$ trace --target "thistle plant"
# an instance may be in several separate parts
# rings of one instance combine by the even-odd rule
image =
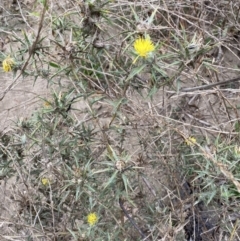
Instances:
[[[17,103],[19,108],[9,126],[4,128],[6,116],[2,116],[0,136],[0,178],[4,184],[0,186],[2,193],[1,240],[107,240],[111,241],[170,240],[209,240],[214,239],[239,240],[239,225],[234,214],[238,212],[239,200],[239,151],[238,88],[232,89],[227,84],[236,84],[239,79],[235,75],[239,72],[236,41],[239,27],[238,10],[231,7],[236,3],[212,2],[201,4],[197,1],[176,6],[167,0],[163,5],[153,1],[147,5],[144,1],[133,2],[115,1],[68,1],[56,2],[48,0],[36,1],[28,6],[21,2],[14,9],[4,0],[0,5],[4,22],[0,29],[0,60],[2,64],[3,87],[0,91],[1,105],[7,116],[16,108],[10,104]],[[227,51],[234,55],[236,66],[228,66],[222,55]],[[40,88],[29,103],[27,97],[40,82]],[[23,104],[17,99],[20,90],[25,99]],[[25,117],[20,115],[32,104],[32,108]],[[226,76],[234,76],[233,80],[224,83]],[[218,230],[221,235],[213,238],[213,230]],[[228,18],[218,22],[219,14]],[[209,85],[213,88],[201,89],[202,85]],[[27,80],[31,82],[30,87],[25,86]],[[13,80],[8,73],[14,71]],[[216,222],[208,223],[213,216]]]

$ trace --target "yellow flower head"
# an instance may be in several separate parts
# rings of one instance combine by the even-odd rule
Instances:
[[[193,146],[197,143],[196,138],[192,137],[190,137],[186,139],[185,142],[188,146]]]
[[[11,71],[13,66],[15,63],[13,59],[8,56],[7,58],[3,60],[2,65],[4,71],[7,72]]]
[[[44,186],[46,186],[50,184],[50,182],[48,178],[42,178],[41,181]]]
[[[139,37],[141,38],[136,39],[134,43],[134,48],[135,50],[138,55],[138,56],[143,57],[147,57],[148,54],[153,51],[155,47],[154,46],[151,40],[149,39],[151,38],[145,38]]]
[[[45,108],[50,108],[51,106],[51,102],[47,101],[45,101],[43,105],[44,105]]]
[[[98,217],[96,213],[94,211],[93,213],[89,213],[87,217],[87,221],[90,226],[94,226],[92,225],[96,224],[97,220],[98,222]]]

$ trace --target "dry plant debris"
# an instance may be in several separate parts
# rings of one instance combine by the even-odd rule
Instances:
[[[1,0],[0,5],[0,60],[1,64],[0,97],[0,187],[1,193],[0,240],[39,240],[130,241],[179,241],[240,240],[239,212],[240,200],[240,163],[239,159],[240,123],[239,113],[240,49],[239,43],[240,21],[240,2],[236,0],[222,1],[173,0],[163,1],[89,0],[69,1],[43,0],[39,1],[27,0]]]

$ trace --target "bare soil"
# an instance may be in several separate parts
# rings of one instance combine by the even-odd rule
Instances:
[[[234,122],[239,119],[239,98],[240,94],[239,85],[239,81],[227,86],[221,86],[202,91],[182,92],[165,89],[158,92],[152,101],[142,99],[141,96],[135,93],[127,93],[130,101],[123,109],[128,117],[131,116],[127,121],[132,127],[136,123],[143,128],[142,135],[147,140],[147,134],[144,130],[145,126],[155,126],[159,129],[159,133],[164,132],[164,127],[172,121],[182,128],[182,133],[186,135],[203,136],[208,132],[214,136],[220,133],[228,135],[234,131]],[[157,194],[160,198],[156,202],[156,206],[166,205],[173,196],[170,190],[166,193],[166,186],[182,193],[181,200],[170,201],[174,203],[173,211],[177,213],[182,207],[180,204],[184,203],[185,210],[184,214],[189,217],[190,221],[181,234],[176,240],[184,240],[185,233],[189,234],[188,241],[194,231],[197,236],[208,230],[211,236],[201,237],[195,240],[210,240],[209,237],[216,235],[210,231],[220,219],[217,210],[220,207],[206,207],[201,203],[193,209],[190,205],[193,202],[195,190],[191,187],[186,191],[187,180],[177,174],[175,179],[168,176],[167,164],[171,163],[171,159],[167,160],[163,157],[159,157],[165,164],[161,170],[154,170],[146,164],[146,173],[149,181],[154,188],[146,188],[145,192],[149,193],[145,201],[149,198],[155,199]],[[35,110],[42,107],[44,101],[38,97],[48,97],[50,89],[46,80],[39,78],[34,84],[34,79],[28,77],[20,79],[14,87],[6,95],[0,103],[0,132],[6,132],[12,128],[14,123],[20,120],[31,116]],[[180,81],[181,88],[195,86],[200,84],[192,81],[192,77],[201,72],[208,84],[235,78],[240,75],[240,53],[220,46],[211,56],[212,60],[220,56],[219,62],[217,64],[216,71],[208,71],[204,68],[200,59],[195,62],[193,67],[186,66],[185,74]],[[0,227],[1,233],[11,234],[11,226],[14,224],[9,225],[7,221],[12,219],[11,214],[16,213],[19,207],[11,202],[15,183],[14,178],[6,184],[3,180],[0,192],[2,199],[0,210],[1,216]],[[15,13],[21,18],[25,11],[29,10],[30,6],[34,9],[35,3],[26,0],[21,2],[21,8],[12,1],[3,1],[0,5],[0,12],[2,15],[0,22],[5,27],[13,28],[20,33],[23,28],[28,28],[24,22],[20,22],[15,18],[9,18],[8,11]],[[133,158],[133,162],[139,162],[138,150],[133,149],[134,144],[138,142],[134,137],[134,130],[130,129],[126,131],[131,136],[131,146],[125,147]],[[0,44],[2,43],[1,51],[7,54],[12,44],[7,33],[3,31],[0,34]],[[0,71],[1,78],[0,83],[0,92],[5,90],[13,80],[12,73],[4,73]],[[103,124],[109,122],[111,115],[111,108],[104,103],[99,112],[102,116],[101,120]],[[72,106],[78,110],[72,112],[80,122],[82,117],[89,118],[79,113],[87,107],[82,101]],[[148,159],[149,163],[155,160],[156,156],[149,152],[144,159]],[[204,230],[193,231],[196,226],[202,226]],[[139,103],[138,107],[133,108],[131,103],[135,103]],[[192,213],[198,213],[198,218],[193,217]],[[229,44],[236,45],[233,39]],[[163,146],[167,140],[162,139]],[[209,221],[210,215],[214,219]],[[126,121],[123,115],[121,120]],[[168,227],[159,227],[164,230]],[[146,185],[146,180],[142,180]],[[172,153],[174,156],[174,149]]]

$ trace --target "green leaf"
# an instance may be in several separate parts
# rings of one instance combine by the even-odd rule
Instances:
[[[155,8],[148,20],[147,23],[148,21],[148,25],[152,24],[153,21],[156,13],[158,9],[159,8]]]
[[[27,46],[31,47],[29,46],[31,46],[31,42],[26,34],[26,33],[23,29],[23,32],[24,38],[27,44]]]
[[[126,82],[131,79],[136,75],[140,73],[147,65],[145,64],[142,65],[135,68],[133,68],[128,77],[126,80]]]
[[[48,9],[47,4],[47,0],[38,0],[39,3],[43,4],[44,7]]]
[[[40,15],[40,13],[38,12],[30,12],[29,15],[32,16],[39,17]]]
[[[110,184],[112,184],[118,173],[118,170],[116,170],[108,181],[105,185],[103,189],[105,190]]]
[[[73,231],[68,228],[67,229],[76,241],[77,239],[78,241],[78,237],[76,235],[74,231]]]
[[[93,172],[93,174],[97,174],[110,171],[111,170],[113,169],[109,168],[106,168],[104,169],[98,170]]]
[[[60,68],[60,67],[57,63],[51,62],[49,62],[49,65],[52,67],[56,68]]]
[[[133,8],[132,5],[129,5],[133,13],[135,20],[135,22],[139,22],[140,20],[137,14]]]
[[[238,121],[236,121],[234,127],[236,132],[240,132],[240,122]]]
[[[152,89],[149,91],[148,96],[150,98],[152,98],[154,94],[156,94],[158,90],[158,88],[154,85]]]
[[[131,188],[129,185],[129,182],[126,176],[124,175],[122,175],[122,178],[124,185],[125,190],[128,195],[128,186]]]
[[[158,67],[159,66],[153,65],[154,70],[155,70],[159,73],[164,77],[168,77],[167,73],[163,70]]]

